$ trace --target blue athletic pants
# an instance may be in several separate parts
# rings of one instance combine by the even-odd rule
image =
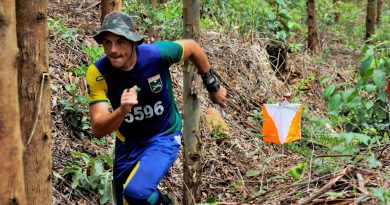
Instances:
[[[180,133],[176,133],[168,136],[157,136],[150,139],[146,142],[138,143],[122,143],[120,140],[116,139],[115,155],[114,168],[113,172],[116,203],[118,205],[124,205],[128,204],[135,205],[142,205],[155,204],[158,200],[158,192],[157,187],[159,183],[164,177],[175,160],[178,154],[181,145],[179,140],[178,140]]]

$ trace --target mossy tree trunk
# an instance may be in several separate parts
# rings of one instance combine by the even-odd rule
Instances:
[[[103,21],[105,16],[109,13],[113,11],[120,11],[121,9],[121,0],[101,0],[101,24]]]
[[[367,0],[367,5],[366,22],[366,33],[365,40],[369,40],[370,37],[375,33],[376,17],[376,1],[374,0]]]
[[[15,1],[11,0],[0,0],[0,42],[3,47],[0,51],[1,68],[0,71],[0,92],[3,96],[0,100],[0,108],[1,112],[0,119],[0,168],[1,172],[0,187],[0,203],[5,205],[12,204],[27,205],[26,200],[23,169],[23,147],[20,129],[20,123],[17,84],[17,68],[18,56],[16,26]]]
[[[52,162],[51,155],[51,144],[50,85],[48,78],[48,36],[47,13],[47,0],[16,0],[17,32],[17,39],[19,50],[18,81],[19,89],[20,121],[22,138],[25,145],[24,160],[24,176],[27,200],[29,204],[44,205],[51,205],[52,194],[51,171],[51,166]]]
[[[318,41],[317,26],[316,13],[316,9],[315,0],[308,0],[307,6],[308,14],[308,48],[314,53],[316,53],[318,48]]]
[[[381,22],[381,16],[383,5],[383,0],[377,0],[377,6],[376,10],[377,8],[376,12],[377,10],[376,15],[376,25],[379,26]]]
[[[199,97],[202,86],[201,81],[197,74],[195,67],[187,61],[186,61],[183,68],[184,92],[183,96],[184,110],[184,128],[183,132],[184,150],[184,157],[183,170],[184,174],[183,197],[183,205],[191,205],[197,203],[193,200],[199,200],[200,198],[201,170],[201,161],[202,153],[201,155],[200,133],[199,129],[200,123],[200,101]],[[199,40],[200,32],[200,0],[183,0],[184,33],[184,38],[189,38]]]

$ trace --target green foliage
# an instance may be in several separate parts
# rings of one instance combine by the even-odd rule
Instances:
[[[162,5],[158,4],[155,8],[148,2],[141,1],[137,0],[130,0],[123,2],[124,10],[129,11],[133,19],[139,22],[138,24],[138,28],[143,28],[145,29],[140,31],[146,34],[153,35],[157,34],[165,40],[176,40],[182,38],[183,29],[182,10],[182,2],[177,0],[168,1],[166,4]],[[151,30],[155,34],[151,34]]]
[[[72,177],[72,182],[71,187],[74,189],[79,188],[83,189],[80,191],[88,191],[97,190],[100,195],[100,204],[104,204],[111,200],[112,192],[111,186],[112,180],[112,176],[111,172],[113,165],[113,161],[111,157],[107,155],[101,155],[93,158],[84,153],[76,152],[72,152],[73,157],[66,163],[63,174],[66,176],[68,175]]]
[[[104,53],[104,50],[102,46],[96,45],[95,44],[89,47],[85,47],[87,46],[81,45],[80,47],[85,54],[86,54],[88,58],[88,62],[94,62],[101,58]]]
[[[248,123],[253,126],[251,127],[253,128],[248,128],[248,130],[254,132],[257,138],[258,137],[260,140],[262,137],[262,125],[261,127],[262,119],[262,113],[256,110],[253,110],[253,113],[247,119]]]
[[[65,110],[65,121],[69,124],[72,129],[73,132],[83,140],[90,130],[91,129],[89,119],[87,105],[87,99],[85,96],[81,95],[77,95],[68,99],[63,99],[59,100],[59,102],[63,107],[64,112]],[[70,89],[74,90],[74,87],[70,86],[66,86],[67,90]]]
[[[298,181],[300,180],[303,173],[304,173],[308,166],[307,162],[303,162],[301,163],[300,163],[290,169],[288,173],[289,173],[291,177],[292,176],[294,180]]]
[[[223,130],[221,125],[217,125],[216,127],[211,130],[210,135],[210,136],[214,138],[219,139],[226,137],[227,135],[224,130]]]
[[[300,82],[293,85],[294,95],[293,93],[294,99],[290,100],[293,102],[294,101],[299,101],[304,94],[306,89],[306,86],[310,83],[315,80],[315,77],[312,73],[311,75],[305,76]]]
[[[389,203],[390,203],[390,191],[389,189],[375,188],[371,188],[370,190],[372,195],[377,198],[379,199],[381,204],[385,205]]]
[[[59,36],[67,41],[68,43],[73,42],[76,40],[76,34],[75,36],[76,30],[77,29],[65,27],[66,26],[61,18],[57,16],[58,17],[52,18],[48,18],[48,26],[50,31],[52,31],[55,36]]]
[[[336,126],[347,132],[355,132],[372,137],[380,136],[383,138],[389,130],[389,111],[387,105],[388,101],[386,91],[384,87],[386,83],[385,79],[389,77],[390,69],[390,62],[388,56],[380,52],[375,52],[375,46],[369,46],[366,51],[360,66],[356,84],[352,86],[344,83],[340,84],[331,84],[326,87],[323,93],[323,97],[328,103],[328,114]],[[321,80],[321,85],[329,84],[326,78]],[[362,143],[367,144],[367,141],[362,141]],[[354,136],[358,136],[356,133]]]
[[[86,87],[84,78],[80,77],[75,77],[71,83],[64,85],[64,89],[68,92],[71,97],[67,99],[61,99],[57,102],[62,106],[65,113],[64,117],[66,122],[72,129],[75,134],[82,139],[87,135],[88,135],[91,128],[89,119],[88,110],[88,104],[86,94],[80,87]]]
[[[285,40],[291,35],[294,30],[298,30],[301,27],[290,13],[290,7],[293,1],[288,1],[280,0],[276,1],[276,7],[271,7],[266,1],[240,0],[236,0],[226,1],[228,0],[218,1],[207,0],[203,2],[202,9],[202,23],[218,30],[218,32],[232,31],[236,30],[242,34],[255,34],[260,37],[265,37],[270,39]]]

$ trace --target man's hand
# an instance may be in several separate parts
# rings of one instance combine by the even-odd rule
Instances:
[[[137,104],[138,104],[138,95],[136,90],[137,88],[137,86],[133,86],[132,88],[126,89],[123,92],[121,96],[121,103],[120,107],[121,111],[127,114],[127,113],[131,111],[132,107]]]
[[[223,108],[227,107],[226,106],[226,95],[227,93],[225,88],[221,85],[218,91],[209,93],[209,96],[212,101],[213,102],[219,105]]]

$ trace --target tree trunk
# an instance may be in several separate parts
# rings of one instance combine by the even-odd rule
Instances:
[[[168,0],[158,0],[160,1],[154,0],[149,0],[149,3],[152,4],[153,7],[157,6],[158,3],[163,4],[167,3]]]
[[[1,112],[0,119],[0,168],[1,172],[0,185],[0,203],[5,205],[12,204],[26,205],[26,200],[23,169],[23,147],[20,129],[19,105],[17,91],[17,67],[18,55],[16,33],[16,24],[15,1],[11,0],[2,0],[0,3],[0,42],[3,48],[0,51],[0,59],[2,63],[0,71],[0,92],[3,96],[0,100],[0,108]]]
[[[376,4],[375,0],[367,0],[367,7],[366,24],[366,34],[365,38],[366,42],[375,32],[376,16]]]
[[[51,173],[51,131],[50,126],[51,122],[50,107],[50,84],[48,78],[48,38],[47,11],[47,0],[16,0],[17,32],[18,44],[20,52],[18,70],[19,99],[20,111],[20,119],[22,138],[25,145],[24,162],[24,169],[26,193],[27,200],[29,204],[40,205],[51,205],[52,194]]]
[[[377,6],[376,21],[376,25],[379,26],[381,22],[380,22],[381,20],[381,18],[380,20],[383,6],[383,1],[381,0],[377,0]]]
[[[341,1],[339,0],[333,0],[333,3],[335,7],[337,10],[335,13],[334,20],[335,23],[338,23],[340,18],[340,14],[341,15],[339,11],[340,7],[340,5]]]
[[[184,89],[183,99],[184,107],[184,128],[183,132],[184,154],[183,173],[184,171],[183,202],[184,205],[192,205],[197,203],[193,200],[200,200],[200,188],[202,171],[201,164],[202,159],[199,127],[200,123],[200,102],[199,97],[202,86],[200,78],[196,73],[196,68],[187,61],[186,61],[183,69]],[[184,33],[184,38],[191,38],[199,41],[200,29],[200,0],[183,0]]]
[[[315,0],[308,0],[307,9],[308,7],[308,48],[314,53],[316,53],[318,48],[318,37],[317,30],[316,11]]]
[[[113,11],[120,11],[121,9],[121,0],[101,0],[101,23],[103,23],[104,17],[109,13]]]

